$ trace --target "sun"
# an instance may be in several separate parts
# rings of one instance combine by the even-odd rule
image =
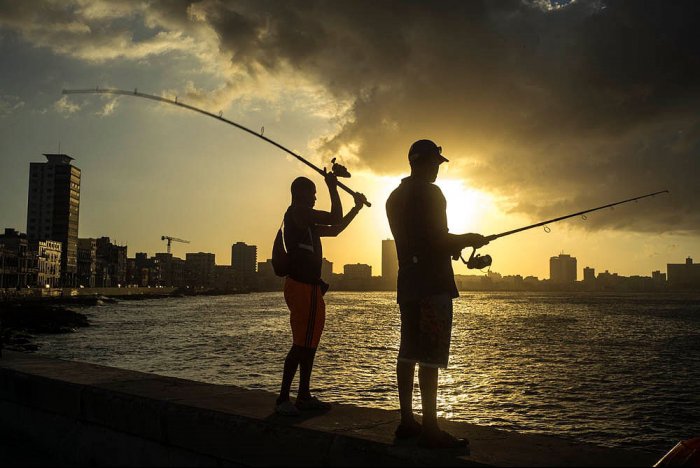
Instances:
[[[468,232],[479,232],[484,218],[493,208],[493,201],[490,195],[480,191],[465,186],[463,181],[452,179],[438,179],[436,183],[442,191],[447,201],[447,213],[449,232],[457,234]]]

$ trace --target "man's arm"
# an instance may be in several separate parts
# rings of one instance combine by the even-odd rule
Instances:
[[[347,227],[364,205],[366,201],[366,197],[360,193],[356,193],[354,197],[355,201],[354,207],[344,216],[339,224],[324,226],[317,226],[316,229],[317,234],[321,237],[334,237],[338,235]]]
[[[337,177],[331,173],[326,173],[325,177],[325,181],[328,188],[331,201],[331,211],[312,210],[312,217],[311,221],[315,224],[319,225],[336,225],[341,223],[343,219],[342,204],[337,187]]]
[[[469,247],[479,248],[489,243],[484,236],[475,233],[459,234],[452,234],[448,232],[446,213],[446,202],[439,188],[434,187],[430,193],[426,206],[430,207],[425,212],[426,223],[430,234],[427,235],[426,241],[433,244],[436,250],[448,253],[452,256],[461,252],[464,248]]]
[[[469,233],[465,234],[457,235],[450,234],[451,238],[450,242],[452,246],[451,252],[453,259],[458,259],[463,249],[470,247],[477,249],[486,245],[490,242],[484,236],[476,233]]]

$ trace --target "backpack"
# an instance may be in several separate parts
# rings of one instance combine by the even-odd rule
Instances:
[[[271,260],[274,272],[278,276],[283,277],[289,275],[290,263],[289,254],[284,243],[283,226],[283,222],[278,231],[273,244],[272,255]]]

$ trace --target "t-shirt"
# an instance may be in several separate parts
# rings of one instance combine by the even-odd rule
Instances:
[[[453,298],[459,296],[455,283],[451,260],[451,253],[446,213],[446,201],[439,187],[431,183],[407,176],[390,195],[386,204],[386,209],[390,227],[396,243],[399,266],[397,289],[397,303],[403,303],[418,300],[432,295],[448,293]]]
[[[313,209],[301,206],[291,205],[284,215],[284,239],[290,261],[289,276],[294,280],[309,284],[318,284],[321,278],[322,260],[322,248],[320,239],[316,232],[315,225],[312,220]]]

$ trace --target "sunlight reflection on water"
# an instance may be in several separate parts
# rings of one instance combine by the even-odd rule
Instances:
[[[465,293],[456,301],[450,367],[440,375],[439,415],[452,419],[517,431],[550,434],[603,445],[664,451],[681,439],[700,435],[700,295],[623,295],[512,293]],[[184,378],[272,391],[278,391],[282,362],[291,343],[287,310],[280,292],[243,295],[127,301],[85,309],[93,326],[68,335],[41,336],[38,340],[41,354]],[[361,293],[331,292],[327,297],[328,309],[326,326],[316,360],[312,388],[326,400],[389,409],[398,408],[394,374],[400,327],[398,310],[393,293]],[[413,396],[419,408],[418,389]]]

